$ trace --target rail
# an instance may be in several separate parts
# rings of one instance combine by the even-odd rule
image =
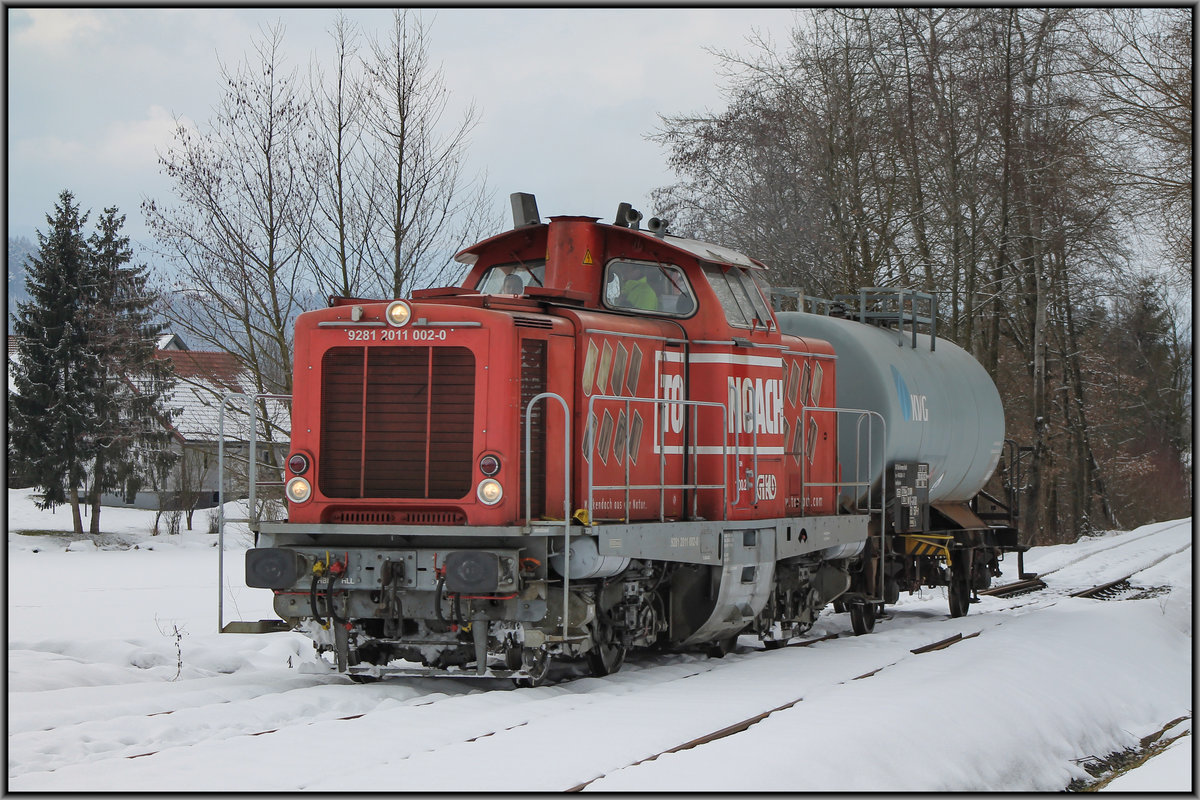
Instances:
[[[722,459],[722,482],[718,484],[703,484],[698,482],[671,484],[666,483],[666,406],[680,406],[692,411],[692,424],[688,427],[691,437],[688,449],[692,458],[692,475],[698,475],[698,459],[701,454],[698,442],[698,411],[702,406],[721,410],[721,432],[727,429],[727,407],[721,403],[675,399],[630,397],[607,395],[592,395],[588,407],[589,433],[585,437],[585,457],[588,463],[587,510],[589,522],[594,521],[595,495],[596,491],[609,491],[624,490],[624,521],[629,522],[631,491],[659,491],[659,521],[665,521],[665,493],[669,488],[692,492],[692,516],[696,515],[698,507],[698,491],[721,489],[724,514],[728,514],[728,461],[729,449],[727,439],[722,435],[721,451]],[[596,485],[594,473],[594,442],[590,421],[595,419],[595,405],[597,401],[623,402],[626,421],[630,419],[630,405],[636,403],[661,405],[661,421],[658,426],[659,483],[655,484],[643,484],[635,485],[630,483],[630,454],[631,424],[626,423],[624,434],[624,484]],[[736,438],[733,454],[736,460],[741,454]]]
[[[930,338],[930,350],[936,350],[938,300],[935,295],[906,288],[882,287],[861,287],[856,294],[839,294],[830,299],[806,295],[800,287],[772,287],[771,300],[776,311],[783,311],[785,299],[795,300],[797,311],[826,316],[841,316],[881,327],[896,327],[898,334],[897,346],[903,346],[906,320],[911,330],[911,347],[917,348],[917,325],[927,326]]]
[[[284,486],[284,481],[258,480],[259,467],[278,467],[282,473],[282,465],[260,464],[257,459],[258,433],[258,402],[264,400],[291,402],[291,395],[266,393],[251,394],[228,392],[222,394],[218,422],[218,632],[227,632],[224,620],[224,574],[225,528],[227,523],[247,523],[253,531],[261,521],[257,506],[257,488],[269,486]],[[229,518],[225,516],[225,494],[226,472],[225,447],[226,440],[225,431],[226,410],[234,400],[244,402],[248,408],[249,431],[247,465],[248,516],[243,518]],[[253,625],[253,623],[229,623],[233,625]]]
[[[563,641],[568,637],[570,569],[569,565],[570,553],[570,463],[571,423],[569,405],[561,395],[551,392],[543,392],[530,399],[525,409],[525,451],[524,455],[525,473],[524,486],[527,530],[532,530],[531,478],[532,430],[532,413],[534,405],[540,401],[554,399],[562,406],[564,417],[564,457],[563,462],[564,484],[563,499],[564,507],[562,520],[564,549],[563,554]],[[543,525],[559,524],[555,519],[539,523]]]
[[[871,410],[802,406],[800,419],[801,427],[801,441],[805,442],[809,413],[831,413],[837,418],[835,429],[839,431],[838,446],[840,450],[840,422],[842,415],[857,416],[856,425],[854,481],[811,482],[808,478],[808,452],[813,445],[804,444],[801,454],[801,509],[808,509],[808,494],[810,487],[821,488],[833,488],[839,497],[843,488],[855,489],[855,512],[879,515],[879,554],[881,567],[885,553],[887,485],[881,463],[880,501],[877,509],[873,501],[873,480],[871,476],[874,451],[874,421],[878,420],[881,430],[881,455],[886,452],[887,432],[886,422],[881,413]],[[879,571],[879,595],[872,601],[881,601],[884,596],[884,571],[882,567]],[[867,420],[866,440],[865,479],[863,479],[863,422]],[[835,498],[835,514],[840,513],[842,504]],[[843,466],[839,455],[838,461],[839,475]]]
[[[865,323],[889,328],[894,321],[899,335],[897,345],[904,346],[904,321],[909,320],[911,330],[911,348],[917,348],[917,324],[929,326],[930,350],[935,350],[937,333],[937,297],[931,294],[910,289],[886,287],[861,287],[856,295],[835,295],[834,302],[844,304],[850,317]],[[856,311],[851,305],[856,299],[858,307]],[[920,305],[925,306],[922,314]]]

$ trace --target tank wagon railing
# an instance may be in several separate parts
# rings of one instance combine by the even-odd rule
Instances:
[[[873,501],[873,482],[871,475],[874,451],[874,421],[878,420],[881,431],[880,455],[886,452],[887,434],[886,421],[881,413],[873,410],[802,406],[801,415],[802,430],[806,430],[808,414],[815,412],[833,414],[840,419],[843,415],[856,417],[854,480],[841,480],[830,482],[809,482],[807,472],[807,445],[801,454],[801,509],[807,509],[808,492],[810,488],[834,488],[839,496],[843,488],[855,489],[855,513],[879,514],[879,551],[881,560],[885,552],[887,481],[880,479],[880,501],[877,508]],[[884,597],[884,571],[879,569],[880,580],[878,600]],[[866,451],[865,466],[862,457],[864,440],[863,422],[867,422],[865,439]],[[835,498],[835,515],[841,511],[841,502]],[[840,425],[835,425],[835,429],[840,430]],[[839,458],[838,467],[842,466]]]
[[[797,311],[829,316],[834,309],[835,301],[811,295],[807,295],[801,287],[791,287],[779,286],[772,287],[770,292],[773,309],[777,312],[788,310],[784,308],[784,300],[788,298],[795,299]],[[838,302],[839,306],[845,305]]]
[[[718,484],[686,483],[666,484],[666,411],[668,406],[680,406],[691,410],[692,418],[689,428],[691,436],[692,475],[698,475],[699,447],[697,441],[698,430],[697,415],[700,407],[719,409],[721,413],[721,432],[726,430],[728,408],[721,403],[675,399],[629,397],[605,395],[594,395],[589,399],[588,414],[589,425],[594,416],[595,402],[600,401],[613,401],[623,403],[626,419],[630,419],[630,405],[634,403],[661,405],[662,422],[658,425],[659,480],[657,484],[634,485],[630,483],[630,424],[625,425],[625,480],[623,484],[607,485],[595,485],[594,478],[593,434],[585,437],[586,456],[588,465],[586,504],[589,522],[594,520],[594,498],[596,491],[625,490],[624,521],[628,523],[630,512],[630,495],[632,491],[657,490],[660,494],[659,521],[665,521],[665,493],[667,489],[692,490],[692,516],[697,515],[699,490],[722,490],[722,508],[728,510],[728,443],[723,435],[721,444],[722,466],[722,482]],[[736,441],[733,453],[736,459],[740,454]]]
[[[909,320],[911,331],[911,347],[917,348],[917,324],[929,326],[930,349],[934,351],[937,334],[937,297],[931,294],[904,288],[874,287],[863,287],[854,295],[836,295],[834,301],[852,309],[851,304],[857,300],[857,311],[850,310],[849,315],[864,323],[890,327],[894,321],[899,335],[897,346],[903,346],[905,319]],[[920,305],[924,306],[925,313],[920,313]]]
[[[857,294],[835,295],[834,300],[807,295],[798,287],[773,287],[771,291],[772,304],[776,311],[782,311],[785,299],[795,299],[796,310],[826,316],[845,316],[864,323],[885,327],[895,326],[899,337],[896,345],[903,346],[906,320],[911,332],[911,347],[917,348],[917,325],[927,326],[930,337],[930,350],[936,350],[938,300],[935,295],[906,288],[880,287],[861,287]]]
[[[261,521],[257,505],[257,491],[259,487],[284,486],[284,480],[259,480],[259,467],[277,467],[282,474],[283,465],[261,464],[257,460],[258,432],[258,410],[260,401],[269,400],[291,403],[292,395],[263,393],[251,394],[226,392],[222,395],[218,421],[218,612],[218,632],[226,632],[223,609],[224,599],[224,552],[225,528],[227,523],[246,523],[254,530]],[[225,449],[225,426],[226,410],[234,400],[243,403],[248,407],[249,429],[247,468],[247,518],[229,518],[225,516],[225,494],[226,472]],[[228,632],[247,632],[256,623],[229,623],[239,628]]]

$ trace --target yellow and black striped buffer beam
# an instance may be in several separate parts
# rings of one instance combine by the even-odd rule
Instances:
[[[911,555],[942,557],[949,559],[949,551],[946,544],[954,538],[950,535],[928,534],[920,535],[903,535],[905,542],[905,553]]]

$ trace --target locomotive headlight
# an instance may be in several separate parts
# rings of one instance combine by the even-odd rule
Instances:
[[[307,480],[299,477],[295,477],[288,481],[286,485],[286,494],[289,500],[296,503],[302,503],[307,501],[311,495],[311,486]]]
[[[479,469],[485,476],[490,477],[495,476],[500,469],[500,461],[496,456],[488,454],[482,457],[479,463]]]
[[[478,483],[477,495],[480,501],[487,505],[494,505],[502,499],[503,493],[503,489],[499,481],[489,478]]]
[[[396,327],[401,327],[405,325],[410,321],[412,314],[411,308],[408,303],[402,300],[396,300],[389,304],[386,309],[385,315],[388,323]]]

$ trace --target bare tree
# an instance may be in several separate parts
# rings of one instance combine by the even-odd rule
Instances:
[[[388,37],[371,41],[371,56],[365,67],[369,76],[369,113],[366,118],[367,134],[371,139],[373,222],[370,250],[380,268],[374,289],[385,297],[400,297],[410,290],[445,281],[457,265],[451,260],[455,252],[498,226],[485,179],[472,180],[464,174],[466,146],[479,117],[473,104],[456,124],[442,122],[449,97],[441,69],[431,63],[428,29],[422,20],[405,10],[396,10]]]
[[[1111,123],[1110,135],[1124,140],[1130,159],[1110,165],[1118,181],[1134,186],[1148,201],[1137,205],[1149,213],[1138,216],[1162,231],[1167,246],[1164,250],[1176,272],[1177,280],[1189,290],[1192,284],[1193,49],[1192,42],[1193,8],[1140,9],[1115,8],[1095,10],[1079,18],[1077,30],[1086,44],[1081,61],[1091,76],[1100,113]]]
[[[312,161],[307,119],[309,105],[299,93],[295,71],[285,72],[282,25],[267,28],[254,44],[255,61],[244,61],[233,69],[220,66],[225,91],[211,121],[199,132],[178,121],[173,145],[160,158],[160,164],[173,183],[179,205],[166,207],[153,200],[144,201],[143,210],[161,253],[176,269],[164,314],[193,340],[235,355],[251,377],[256,392],[289,394],[292,386],[293,323],[299,313],[314,304],[314,289],[308,281],[304,257],[314,225],[315,205],[304,170]],[[287,434],[268,422],[263,434],[266,441],[278,441]],[[264,404],[259,419],[270,419]]]
[[[825,9],[800,12],[786,53],[759,37],[748,55],[720,53],[728,107],[716,114],[665,116],[653,139],[663,144],[680,181],[653,194],[659,213],[680,217],[686,232],[738,245],[772,265],[774,278],[826,296],[867,283],[923,288],[939,295],[942,332],[972,351],[998,381],[1011,435],[1034,448],[1026,536],[1032,541],[1064,541],[1118,519],[1127,525],[1146,521],[1145,512],[1122,509],[1120,501],[1148,489],[1147,480],[1183,469],[1178,442],[1138,445],[1154,427],[1176,430],[1187,414],[1166,413],[1190,392],[1183,357],[1167,332],[1189,330],[1186,319],[1162,327],[1153,349],[1155,384],[1173,403],[1125,405],[1103,376],[1127,373],[1105,341],[1112,341],[1131,282],[1130,208],[1190,220],[1190,109],[1182,100],[1190,89],[1188,12],[933,8],[929,9]],[[1171,147],[1184,158],[1165,158],[1150,172],[1148,161]]]
[[[340,11],[330,31],[333,47],[333,65],[327,74],[315,56],[310,69],[310,89],[312,100],[310,123],[315,149],[307,172],[312,183],[311,189],[317,208],[317,220],[309,245],[303,251],[315,281],[323,293],[351,297],[364,295],[375,278],[376,264],[371,244],[373,231],[378,227],[379,205],[372,200],[371,157],[365,131],[370,110],[370,97],[357,47],[359,33]]]

